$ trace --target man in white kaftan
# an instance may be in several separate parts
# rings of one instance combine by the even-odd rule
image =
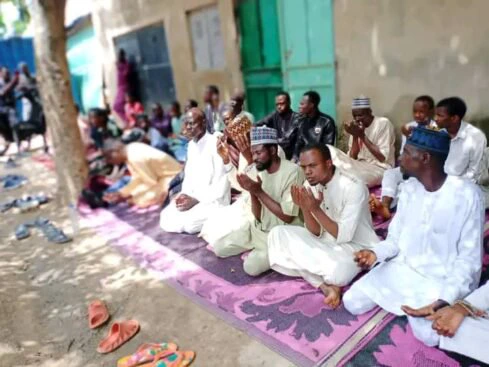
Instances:
[[[216,151],[217,137],[206,132],[206,123],[204,114],[199,108],[193,108],[187,114],[186,125],[192,138],[188,146],[187,160],[184,171],[185,175],[182,186],[182,191],[160,214],[160,226],[165,232],[188,233],[193,234],[199,232],[210,211],[222,206],[229,205],[230,201],[230,188],[222,160]]]
[[[244,261],[243,267],[245,272],[252,276],[256,276],[270,269],[267,246],[267,237],[270,230],[277,225],[294,224],[300,225],[299,209],[292,200],[290,190],[293,185],[301,185],[304,180],[303,174],[298,166],[278,156],[278,143],[276,130],[266,127],[260,127],[252,129],[251,142],[254,163],[242,174],[237,175],[238,182],[242,189],[248,192],[251,204],[246,206],[247,213],[243,213],[238,222],[233,224],[232,231],[225,229],[217,233],[206,230],[204,237],[212,240],[211,245],[216,255],[220,257],[229,257],[251,250]],[[220,218],[221,213],[215,214]]]
[[[355,283],[344,295],[344,307],[353,314],[363,314],[378,305],[388,311],[397,315],[407,314],[415,336],[426,344],[432,346],[438,344],[438,338],[429,321],[421,317],[431,314],[439,308],[465,296],[477,287],[480,276],[482,257],[482,239],[484,212],[479,187],[458,177],[448,176],[443,172],[443,164],[449,149],[450,138],[446,133],[416,128],[408,141],[401,159],[401,169],[413,177],[404,184],[399,200],[398,210],[390,226],[387,238],[372,249],[358,252],[355,258],[361,267],[370,267],[376,262],[381,263]]]
[[[345,130],[350,134],[348,155],[333,146],[329,146],[334,164],[345,171],[350,171],[360,178],[370,187],[376,186],[380,184],[385,170],[394,167],[395,163],[395,131],[393,125],[387,118],[374,116],[370,107],[370,100],[364,96],[353,100],[352,109],[353,121],[345,125]]]
[[[456,96],[439,101],[436,108],[436,120],[439,127],[446,129],[451,138],[450,152],[445,165],[445,172],[449,175],[458,176],[469,180],[481,186],[481,190],[484,192],[485,208],[489,207],[489,169],[487,153],[487,140],[485,134],[479,129],[463,120],[467,109],[465,102]]]
[[[374,230],[368,202],[368,190],[364,183],[353,175],[333,166],[328,148],[322,145],[305,147],[300,156],[300,162],[307,179],[304,188],[293,188],[293,194],[304,215],[305,227],[291,226],[278,226],[272,229],[269,235],[268,244],[270,264],[272,269],[285,275],[302,277],[313,286],[322,290],[326,297],[325,302],[334,308],[340,304],[341,296],[341,287],[348,285],[360,271],[352,256],[358,250],[371,248],[380,241]]]

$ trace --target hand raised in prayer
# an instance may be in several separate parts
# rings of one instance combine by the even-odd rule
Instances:
[[[250,143],[249,137],[250,136],[242,134],[244,135],[239,135],[234,137],[233,139],[236,145],[236,146],[240,152],[247,161],[250,165],[251,164],[253,160]]]
[[[432,315],[429,316],[425,319],[433,321],[432,328],[440,335],[447,337],[453,337],[457,331],[464,319],[468,314],[467,310],[457,304],[450,307],[445,307],[437,311]]]
[[[363,126],[359,123],[355,121],[353,121],[348,124],[348,129],[346,126],[345,129],[346,131],[353,136],[359,138],[363,138],[365,135],[365,130]]]
[[[222,159],[224,164],[228,164],[230,162],[229,153],[229,147],[226,141],[226,140],[225,136],[223,136],[217,139],[217,151],[219,155]]]
[[[311,188],[307,187],[309,188],[302,187],[300,190],[300,201],[302,205],[301,208],[304,211],[311,211],[315,210],[319,208],[323,200],[323,193],[319,191],[319,198],[316,199],[313,192],[312,192]]]
[[[373,251],[369,250],[363,250],[356,252],[354,255],[354,261],[357,262],[358,266],[363,269],[370,269],[374,264],[377,260],[377,256]]]
[[[352,125],[356,122],[352,121],[347,121],[349,122],[344,122],[343,125],[345,130],[348,134],[353,135],[352,130],[353,132],[353,128]]]
[[[189,210],[197,204],[200,202],[196,199],[185,194],[181,194],[175,199],[176,206],[179,211],[185,211]]]
[[[440,309],[443,304],[443,301],[438,300],[436,301],[423,307],[416,309],[410,307],[404,304],[401,308],[407,315],[414,317],[426,317],[435,314],[435,312],[439,309]]]
[[[259,193],[262,189],[262,182],[260,177],[259,176],[257,177],[258,181],[255,181],[250,178],[245,174],[238,174],[237,176],[237,180],[240,186],[245,190],[251,193],[251,194],[255,194]]]
[[[292,185],[291,188],[291,194],[294,204],[301,208],[302,208],[301,191],[302,187],[297,185]]]

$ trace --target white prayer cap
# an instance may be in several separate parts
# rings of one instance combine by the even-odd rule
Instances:
[[[352,104],[352,109],[366,109],[371,108],[370,99],[367,97],[363,95],[353,99]]]

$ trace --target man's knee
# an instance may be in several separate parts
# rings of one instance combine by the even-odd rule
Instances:
[[[267,253],[264,251],[257,252],[257,250],[253,250],[244,261],[243,266],[244,271],[249,275],[254,277],[259,275],[270,269],[269,259]]]
[[[369,311],[375,307],[375,304],[366,296],[352,288],[343,295],[343,302],[345,309],[349,312],[354,315],[360,315]]]

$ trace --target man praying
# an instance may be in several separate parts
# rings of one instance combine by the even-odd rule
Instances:
[[[345,170],[349,170],[359,177],[370,187],[376,186],[380,184],[385,170],[394,167],[395,161],[395,132],[392,124],[386,117],[378,117],[373,115],[370,103],[370,99],[366,97],[361,97],[353,99],[352,108],[353,121],[345,124],[345,130],[350,134],[348,155],[338,149],[330,146],[333,162],[337,166]]]
[[[341,303],[341,287],[348,285],[360,271],[352,256],[358,250],[372,248],[379,240],[374,230],[368,204],[368,190],[364,183],[353,175],[343,171],[333,165],[328,147],[323,145],[311,145],[304,148],[300,156],[300,163],[307,181],[303,186],[293,186],[291,191],[293,202],[300,207],[305,223],[304,227],[294,226],[278,226],[272,229],[268,238],[268,249],[271,268],[285,275],[302,277],[313,286],[320,289],[325,294],[325,303],[334,309]]]
[[[303,174],[298,166],[289,161],[280,158],[278,154],[278,142],[276,130],[266,127],[256,127],[251,130],[251,151],[254,165],[244,172],[237,175],[237,180],[241,188],[249,193],[251,202],[250,210],[252,215],[247,215],[235,230],[211,243],[212,249],[218,257],[227,257],[239,254],[251,250],[245,259],[243,266],[246,273],[252,276],[256,276],[270,269],[267,247],[267,237],[270,230],[277,225],[294,224],[300,224],[299,209],[292,199],[291,190],[292,185],[302,185],[304,178]]]

